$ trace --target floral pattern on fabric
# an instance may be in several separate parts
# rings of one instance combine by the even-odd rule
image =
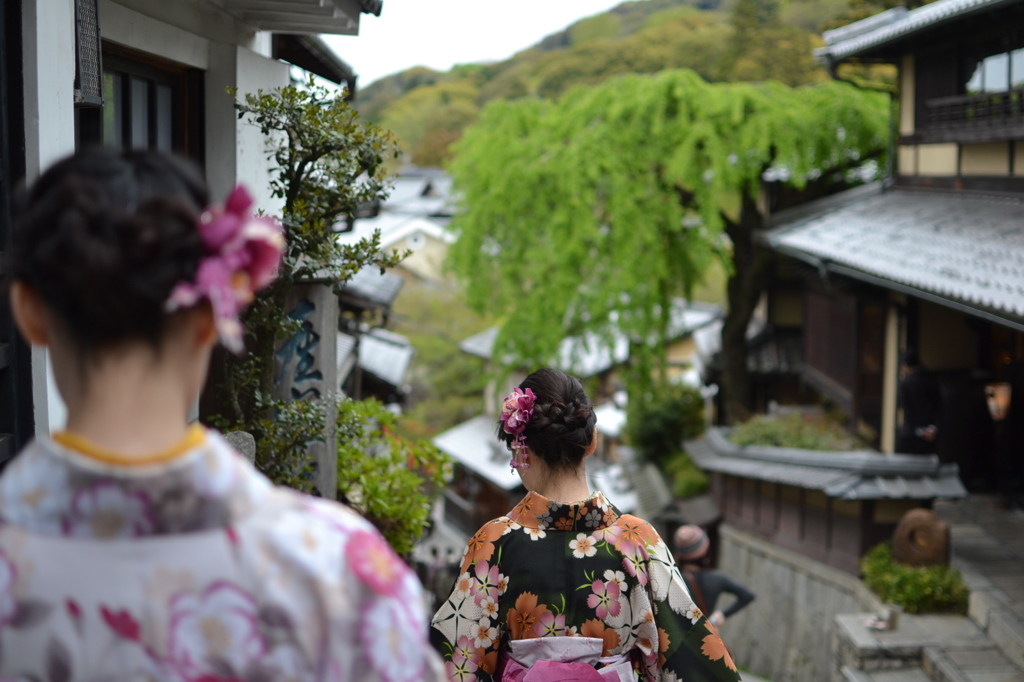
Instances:
[[[710,682],[738,682],[737,670],[722,640],[691,599],[668,547],[651,525],[634,516],[622,514],[598,492],[580,503],[562,505],[531,492],[506,516],[484,525],[470,540],[453,591],[432,619],[431,640],[444,657],[447,679],[463,682],[486,682],[495,679],[499,651],[508,650],[510,641],[541,637],[580,636],[601,639],[604,656],[628,655],[639,680]]]
[[[187,682],[361,680],[387,682],[443,679],[443,664],[429,647],[421,587],[415,577],[371,525],[346,507],[274,487],[215,433],[209,431],[202,445],[174,460],[157,465],[130,468],[98,462],[46,439],[31,444],[6,468],[0,482],[0,679],[52,680],[129,679]]]

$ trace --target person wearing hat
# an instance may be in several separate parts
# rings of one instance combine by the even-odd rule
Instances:
[[[705,531],[697,525],[684,525],[677,530],[674,536],[675,558],[692,597],[704,614],[712,614],[707,618],[717,627],[728,617],[743,609],[755,599],[755,595],[743,585],[735,581],[723,572],[706,568],[710,541]],[[718,598],[723,593],[735,595],[735,601],[723,611],[716,608]]]

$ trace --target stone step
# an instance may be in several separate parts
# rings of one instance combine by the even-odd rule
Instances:
[[[911,667],[880,671],[869,671],[855,670],[849,667],[843,667],[841,671],[845,682],[930,682],[928,675],[919,667]]]
[[[925,671],[933,682],[1024,682],[1024,672],[1010,661],[999,649],[994,647],[983,648],[960,649],[948,647],[928,647],[924,649],[922,665]]]
[[[1024,621],[1009,609],[998,609],[989,613],[989,619],[987,633],[1009,660],[1019,667],[1024,669]]]

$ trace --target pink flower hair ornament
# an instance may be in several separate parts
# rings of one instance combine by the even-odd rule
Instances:
[[[532,415],[536,397],[532,390],[528,388],[524,391],[517,387],[504,399],[500,419],[504,433],[515,436],[510,446],[513,454],[510,465],[514,469],[525,469],[529,468],[527,447],[524,432]]]
[[[223,208],[209,207],[198,218],[197,227],[207,253],[200,260],[194,282],[178,281],[165,304],[165,312],[172,312],[191,307],[204,298],[210,301],[219,338],[227,349],[236,354],[243,352],[243,331],[240,316],[245,307],[252,302],[255,293],[269,285],[276,276],[285,246],[282,227],[268,217],[256,217],[251,214],[253,199],[244,186],[238,185],[230,194]]]

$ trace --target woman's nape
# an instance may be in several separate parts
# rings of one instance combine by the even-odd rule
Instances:
[[[528,490],[539,494],[552,501],[564,504],[572,504],[589,498],[591,494],[585,473],[586,458],[592,454],[596,448],[596,431],[584,458],[572,469],[552,469],[539,457],[530,451],[530,468],[520,469],[519,473],[524,485]]]
[[[47,348],[55,383],[67,409],[66,429],[87,439],[101,448],[129,456],[164,451],[182,440],[188,428],[188,415],[205,381],[211,351],[216,341],[214,322],[208,304],[175,315],[175,323],[164,332],[159,349],[142,340],[131,340],[84,355],[55,315],[27,284],[15,281],[10,291],[12,310],[16,325],[29,343]]]

